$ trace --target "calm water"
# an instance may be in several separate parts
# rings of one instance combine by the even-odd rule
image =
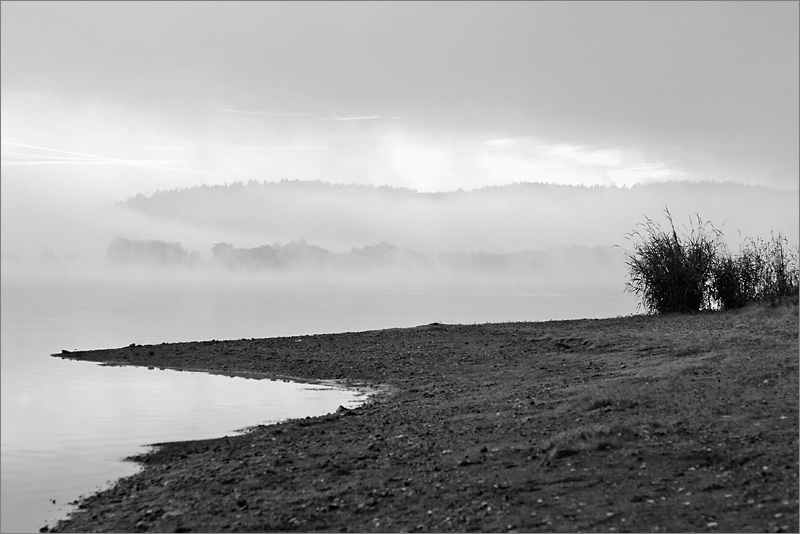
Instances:
[[[91,349],[166,342],[300,335],[411,326],[434,322],[466,324],[505,321],[521,321],[626,315],[636,311],[631,297],[563,297],[509,294],[363,291],[337,289],[287,290],[257,286],[80,283],[20,285],[4,281],[2,288],[2,332],[0,350],[2,367],[2,509],[0,529],[4,532],[35,532],[47,522],[62,517],[69,509],[67,503],[137,469],[136,465],[119,459],[142,451],[143,446],[153,442],[218,437],[250,425],[331,412],[340,405],[353,406],[364,400],[362,395],[325,386],[134,368],[107,367],[49,357],[63,349]]]

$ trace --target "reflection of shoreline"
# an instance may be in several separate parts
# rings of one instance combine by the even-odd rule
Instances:
[[[522,531],[537,530],[587,530],[599,520],[605,529],[645,530],[655,524],[667,531],[688,531],[699,519],[685,511],[692,503],[723,530],[753,529],[766,523],[791,530],[797,527],[796,492],[798,307],[790,303],[773,308],[756,306],[733,312],[530,323],[503,323],[466,326],[434,323],[416,328],[219,342],[158,345],[76,353],[75,358],[140,365],[198,366],[230,372],[260,372],[392,385],[394,393],[378,396],[360,408],[321,417],[256,427],[246,434],[227,439],[163,444],[157,451],[137,457],[146,470],[82,501],[85,509],[62,529],[128,531],[137,526],[153,530],[283,530],[372,530],[377,517],[383,530],[394,531],[422,526],[422,530],[491,531],[510,526]],[[768,468],[746,460],[755,456],[771,459]],[[143,517],[141,509],[159,510]]]
[[[148,369],[170,370],[180,372],[205,374],[256,380],[264,380],[276,382],[288,382],[320,386],[326,389],[349,390],[357,391],[366,396],[387,390],[387,386],[364,384],[340,379],[325,379],[291,376],[250,371],[230,370],[221,370],[217,368],[194,368],[170,366],[153,366],[148,366]],[[98,362],[101,367],[136,367],[132,364],[117,362]],[[71,351],[55,353],[50,356],[70,359]],[[215,343],[225,343],[225,341],[215,341]]]
[[[341,404],[352,408],[363,402],[365,393],[345,389],[335,384],[308,381],[297,383],[284,379],[274,379],[259,383],[241,373],[164,372],[164,368],[128,367],[123,371],[88,362],[59,360],[26,366],[22,365],[3,370],[3,436],[4,440],[3,479],[4,492],[3,532],[35,532],[45,519],[53,524],[75,508],[68,504],[78,496],[112,485],[108,481],[138,472],[140,466],[121,461],[124,457],[137,453],[153,442],[211,438],[234,434],[255,424],[266,424],[287,418],[332,413]],[[45,387],[11,385],[15,380],[22,384],[29,383],[42,371],[46,371]],[[4,365],[16,358],[4,348]],[[32,403],[30,398],[42,397],[41,401]],[[234,381],[227,377],[243,375]]]

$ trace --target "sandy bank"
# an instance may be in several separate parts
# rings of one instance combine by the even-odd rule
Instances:
[[[260,427],[237,437],[165,444],[140,460],[146,470],[84,500],[71,519],[57,524],[56,531],[176,532],[203,531],[660,531],[798,531],[798,310],[796,305],[697,315],[462,326],[436,324],[407,329],[284,338],[179,343],[71,353],[67,357],[120,364],[206,370],[233,374],[252,373],[389,385],[392,389],[357,410]]]

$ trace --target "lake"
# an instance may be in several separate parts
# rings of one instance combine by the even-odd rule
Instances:
[[[4,278],[0,295],[2,304],[0,351],[2,367],[2,511],[0,523],[3,532],[36,532],[43,525],[63,517],[70,509],[69,502],[135,472],[138,466],[120,459],[143,451],[142,446],[156,442],[219,437],[248,426],[332,412],[340,405],[352,407],[365,400],[364,395],[325,384],[306,384],[273,380],[259,380],[165,370],[125,367],[111,367],[50,357],[63,349],[82,350],[168,342],[273,337],[415,326],[432,322],[465,324],[615,316],[635,313],[635,302],[631,296],[546,296],[512,292],[407,290],[398,291],[321,286],[312,289],[251,284],[80,282],[15,282]]]

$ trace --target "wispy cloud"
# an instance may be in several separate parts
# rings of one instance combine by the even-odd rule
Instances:
[[[26,151],[0,151],[0,164],[4,166],[70,165],[105,165],[164,169],[222,178],[234,179],[225,175],[200,171],[185,166],[190,162],[183,160],[142,159],[117,158],[28,144],[0,141],[1,145],[46,152],[41,153]]]
[[[380,115],[360,116],[350,116],[346,117],[327,115],[326,120],[346,121],[359,120],[375,120],[379,119],[390,120],[403,120],[408,118],[404,116],[384,116]]]
[[[621,164],[624,156],[621,150],[596,149],[591,147],[586,147],[578,145],[565,145],[557,145],[547,150],[550,155],[570,159],[581,165],[596,166],[615,166]]]
[[[347,121],[366,120],[376,120],[380,119],[397,120],[405,119],[408,117],[402,116],[363,115],[351,116],[342,116],[300,112],[273,112],[246,110],[227,109],[220,109],[221,112],[237,114],[270,117],[306,117],[317,118],[321,120]]]
[[[496,176],[498,180],[529,179],[576,185],[606,185],[629,186],[638,183],[667,180],[685,179],[686,173],[669,160],[654,154],[650,154],[637,147],[611,147],[607,145],[590,145],[563,143],[551,143],[532,137],[517,136],[491,139],[483,142],[476,152],[481,154],[481,162],[486,176]]]
[[[374,115],[370,116],[356,116],[346,117],[328,116],[327,119],[339,121],[367,120],[374,120],[382,118],[380,115]]]
[[[78,161],[95,162],[112,161],[112,158],[79,152],[51,148],[33,145],[3,141],[0,141],[0,144],[4,145],[37,150],[43,150],[49,152],[70,155],[74,157],[69,158],[61,157],[62,160],[67,161]],[[32,153],[23,153],[32,158],[41,157],[44,155]],[[5,163],[5,159],[8,154],[4,150],[2,153],[3,162]],[[57,159],[53,156],[49,156],[53,159]],[[13,153],[19,155],[22,153]]]
[[[221,109],[220,111],[228,113],[274,117],[321,117],[321,115],[312,113],[292,112],[269,112],[245,110],[225,109]]]

